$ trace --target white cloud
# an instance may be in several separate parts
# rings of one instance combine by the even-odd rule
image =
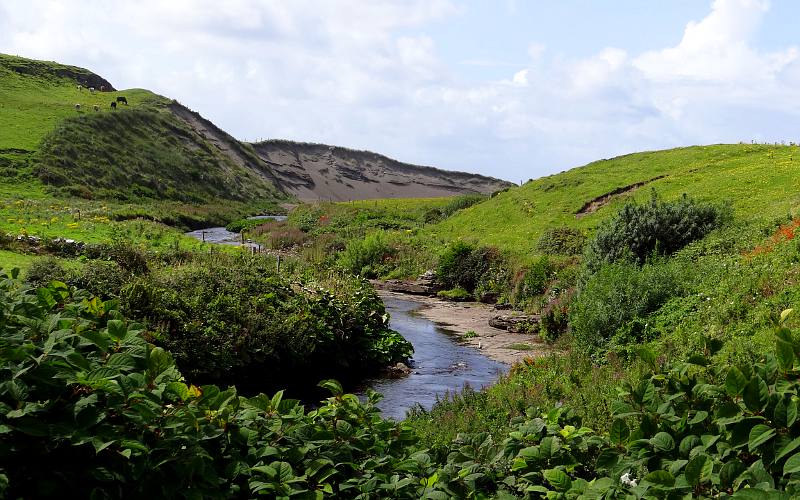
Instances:
[[[761,119],[755,125],[734,117],[770,113],[800,119],[800,54],[796,46],[764,53],[753,42],[769,5],[756,0],[716,0],[705,18],[687,24],[679,44],[640,54],[630,48],[600,47],[593,56],[575,59],[562,55],[558,47],[538,41],[516,49],[528,52],[528,64],[477,54],[459,63],[442,59],[433,29],[460,10],[447,0],[331,0],[327,1],[239,0],[224,3],[211,0],[145,0],[114,3],[113,9],[99,0],[71,3],[54,0],[37,0],[0,5],[0,51],[90,67],[119,87],[146,87],[180,100],[242,139],[277,137],[325,142],[375,150],[408,161],[483,172],[519,181],[599,158],[637,150],[707,142],[748,140],[758,135],[772,136],[792,130],[786,121]],[[447,64],[506,71],[506,78],[465,84]]]

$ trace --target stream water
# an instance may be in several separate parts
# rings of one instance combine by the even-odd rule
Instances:
[[[418,404],[428,411],[438,399],[448,393],[458,392],[467,385],[475,389],[489,385],[508,369],[507,365],[490,359],[477,350],[459,343],[456,336],[437,326],[432,322],[417,315],[413,312],[421,307],[420,303],[387,297],[384,302],[391,316],[390,327],[397,331],[413,345],[415,351],[411,364],[412,374],[399,378],[377,378],[365,380],[358,391],[363,397],[367,387],[385,395],[378,405],[384,417],[402,420],[409,409]],[[246,239],[243,244],[239,234],[228,231],[223,227],[215,227],[186,233],[188,235],[208,243],[253,246]],[[259,216],[251,218],[284,220],[286,216]]]
[[[365,381],[365,386],[385,395],[378,405],[384,416],[399,420],[404,418],[408,409],[417,404],[429,410],[440,396],[459,391],[466,385],[476,389],[492,384],[508,367],[483,355],[480,351],[459,343],[456,336],[414,313],[421,305],[415,302],[391,298],[386,298],[385,302],[387,311],[391,314],[390,327],[403,335],[415,347],[412,363],[412,374],[401,378],[379,378]]]
[[[237,246],[243,245],[248,246],[253,246],[254,244],[246,240],[242,242],[240,234],[229,231],[224,227],[213,227],[194,231],[186,233],[186,235],[207,243],[232,245]],[[255,220],[272,220],[281,221],[286,220],[287,216],[277,215],[264,215],[262,216],[254,216],[248,218]]]

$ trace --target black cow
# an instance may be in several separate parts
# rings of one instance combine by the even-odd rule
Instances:
[[[113,101],[111,103],[111,107],[112,109],[116,109],[117,105],[117,103]]]
[[[126,97],[122,96],[119,96],[116,98],[116,102],[119,103],[124,103],[125,105],[129,105],[128,104]]]

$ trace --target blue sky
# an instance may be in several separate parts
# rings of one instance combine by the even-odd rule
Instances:
[[[595,160],[635,151],[719,142],[800,141],[800,34],[800,2],[789,0],[558,1],[342,0],[231,0],[223,3],[210,0],[145,0],[116,2],[112,14],[104,1],[0,1],[0,51],[79,65],[98,72],[120,88],[143,87],[180,100],[241,139],[282,138],[328,143],[376,151],[405,161],[494,175],[515,181],[542,176]]]

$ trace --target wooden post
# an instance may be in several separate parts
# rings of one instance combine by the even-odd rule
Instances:
[[[205,236],[206,232],[205,231],[201,231],[202,238],[202,242],[205,243]]]

